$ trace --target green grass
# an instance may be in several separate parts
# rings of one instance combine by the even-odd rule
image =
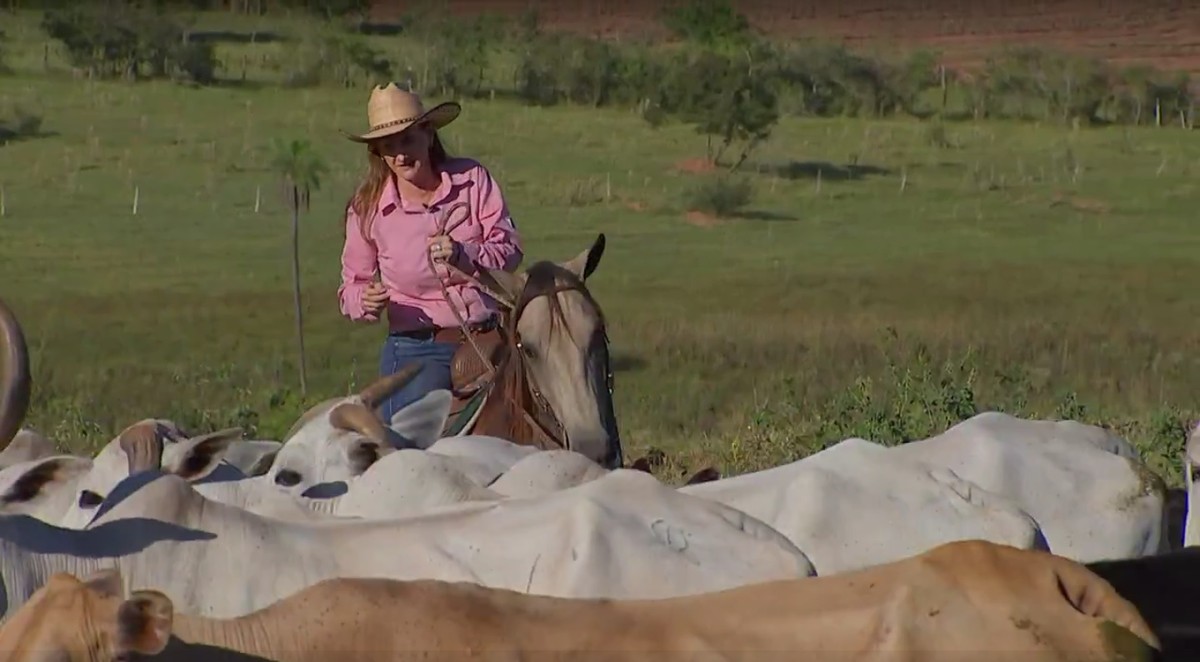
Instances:
[[[604,231],[609,245],[591,286],[613,323],[618,416],[632,453],[659,446],[688,469],[713,461],[734,472],[792,460],[850,435],[890,442],[932,435],[976,410],[997,409],[1025,416],[1070,418],[1114,426],[1137,444],[1155,469],[1177,484],[1184,425],[1200,416],[1200,308],[1195,295],[1200,238],[1195,223],[1200,144],[1179,130],[1087,129],[996,123],[946,125],[944,136],[919,121],[786,120],[754,158],[754,200],[742,216],[702,228],[685,220],[686,196],[698,178],[674,165],[704,155],[704,140],[683,126],[652,129],[632,112],[522,107],[499,101],[468,101],[462,118],[445,132],[451,152],[481,159],[498,177],[524,237],[528,259],[567,259]],[[164,83],[101,83],[33,73],[37,59],[17,52],[10,63],[24,73],[0,80],[0,106],[24,104],[44,116],[43,135],[0,147],[6,214],[0,221],[0,293],[22,319],[34,353],[35,400],[29,423],[77,452],[94,449],[133,420],[156,415],[196,426],[247,425],[263,438],[278,437],[301,410],[293,354],[288,221],[277,178],[266,169],[271,138],[309,138],[331,169],[301,228],[311,398],[346,392],[374,377],[382,327],[353,325],[339,316],[336,299],[343,206],[363,165],[362,149],[335,132],[364,124],[365,90],[191,89]],[[887,169],[847,179],[848,163]],[[256,188],[262,192],[262,213],[253,213]],[[826,162],[819,180],[807,162]],[[130,214],[135,186],[139,192],[139,214]]]

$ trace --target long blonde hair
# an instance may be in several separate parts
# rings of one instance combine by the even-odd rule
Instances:
[[[367,170],[347,204],[347,209],[353,211],[358,218],[359,230],[364,239],[371,243],[370,232],[377,210],[379,200],[392,173],[373,144],[367,143]],[[431,129],[432,135],[429,151],[429,158],[435,172],[439,172],[449,157],[436,131]]]

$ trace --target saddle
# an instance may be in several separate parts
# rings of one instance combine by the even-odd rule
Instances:
[[[445,426],[442,431],[443,435],[457,434],[460,429],[482,404],[481,398],[486,394],[480,392],[487,382],[488,367],[468,341],[464,339],[451,359],[451,390],[453,397],[450,413]],[[485,332],[477,333],[472,336],[480,351],[484,354],[492,369],[496,369],[506,349],[504,340],[498,328],[494,328]]]
[[[451,359],[451,384],[456,400],[464,400],[475,394],[481,387],[489,366],[485,364],[472,345],[464,339]],[[505,344],[498,327],[473,335],[474,342],[484,354],[492,369],[495,370],[502,356]]]

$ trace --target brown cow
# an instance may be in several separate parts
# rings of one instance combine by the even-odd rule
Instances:
[[[904,560],[834,576],[772,582],[701,595],[660,600],[626,601],[549,598],[464,583],[339,578],[318,583],[256,613],[229,620],[214,620],[174,613],[171,601],[158,591],[137,591],[126,599],[117,571],[105,571],[82,581],[68,574],[56,574],[0,630],[0,651],[7,662],[111,662],[139,654],[174,660],[274,660],[278,662],[372,662],[472,656],[506,660],[561,659],[722,660],[798,659],[801,653],[819,654],[819,659],[924,660],[1150,660],[1160,644],[1136,609],[1084,566],[1059,556],[978,541],[950,543]]]

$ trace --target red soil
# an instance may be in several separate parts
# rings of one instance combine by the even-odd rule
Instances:
[[[853,49],[865,51],[926,47],[940,50],[948,67],[970,70],[980,65],[990,50],[1007,43],[1049,47],[1105,59],[1119,65],[1142,63],[1165,69],[1181,69],[1200,74],[1200,1],[1186,0],[734,0],[756,29],[777,37],[815,37],[840,42]],[[537,8],[544,28],[610,37],[626,35],[664,35],[656,17],[667,0],[441,0],[453,15],[473,15],[484,11],[516,15],[531,5]],[[380,1],[374,11],[378,19],[395,18],[410,2]]]
[[[716,168],[708,159],[702,158],[694,158],[681,161],[675,164],[674,168],[679,171],[691,174],[698,174],[712,171]]]
[[[720,220],[712,215],[702,212],[693,210],[686,213],[684,218],[687,223],[694,226],[708,228],[720,224]]]

